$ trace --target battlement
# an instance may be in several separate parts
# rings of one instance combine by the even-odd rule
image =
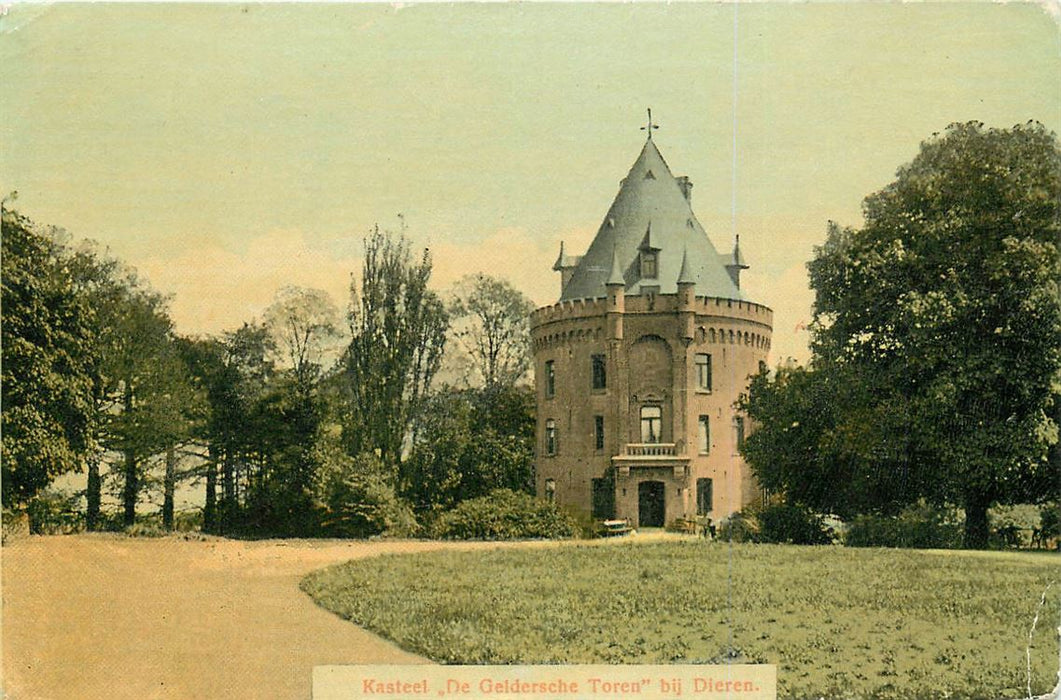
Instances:
[[[537,309],[531,315],[531,327],[536,327],[546,323],[604,315],[607,311],[607,300],[605,296],[596,298],[584,298],[561,301],[555,304]]]
[[[772,327],[773,311],[768,307],[751,301],[699,296],[694,299],[691,310],[699,316],[707,316],[735,320],[746,320]],[[535,310],[531,316],[531,328],[549,323],[605,315],[608,311],[607,297],[567,300]],[[624,315],[662,313],[673,313],[678,311],[678,296],[674,294],[641,294],[625,296]]]
[[[752,321],[772,327],[773,323],[773,312],[771,308],[755,302],[714,297],[696,297],[692,308],[698,315],[708,315],[724,317],[732,319],[740,319]]]

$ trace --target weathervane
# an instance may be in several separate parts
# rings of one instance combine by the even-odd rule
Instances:
[[[652,131],[659,128],[658,125],[653,123],[652,119],[651,108],[647,108],[648,118],[648,122],[646,126],[640,127],[640,130],[646,130],[647,134],[648,140],[652,140]]]

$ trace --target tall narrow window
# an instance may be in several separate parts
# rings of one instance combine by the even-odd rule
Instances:
[[[551,478],[545,479],[545,492],[547,500],[551,503],[555,501],[555,493],[556,489],[555,480]]]
[[[710,433],[709,416],[705,415],[700,415],[698,425],[698,450],[699,454],[704,455],[709,454],[710,448]]]
[[[599,415],[594,416],[594,429],[595,449],[601,452],[604,448],[604,417]]]
[[[650,279],[656,279],[658,275],[657,255],[655,251],[642,251],[640,258],[640,264],[641,278]]]
[[[551,419],[546,420],[545,437],[545,450],[547,455],[552,456],[557,453],[557,437],[555,421]]]
[[[697,383],[697,389],[704,391],[712,391],[712,366],[710,354],[701,353],[696,355],[695,359]]]
[[[733,420],[734,430],[734,442],[735,450],[740,450],[743,446],[745,439],[745,424],[743,416],[735,416]]]
[[[545,362],[545,393],[546,397],[553,397],[555,394],[555,378],[554,361],[550,360]]]
[[[713,486],[711,478],[699,478],[696,483],[697,493],[697,511],[698,515],[706,515],[712,512],[713,508]]]
[[[659,443],[661,439],[661,429],[662,425],[661,406],[645,406],[641,408],[641,437],[642,443]]]
[[[607,384],[606,369],[606,360],[605,355],[599,354],[592,355],[592,389],[599,390],[605,389]]]

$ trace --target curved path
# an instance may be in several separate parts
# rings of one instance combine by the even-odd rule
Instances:
[[[117,699],[310,698],[313,665],[368,663],[428,663],[390,643],[317,607],[297,586],[301,576],[331,563],[389,552],[412,552],[446,548],[488,547],[497,545],[419,542],[276,541],[244,542],[219,539],[136,539],[113,535],[83,535],[60,537],[22,537],[2,547],[3,697],[15,700]]]

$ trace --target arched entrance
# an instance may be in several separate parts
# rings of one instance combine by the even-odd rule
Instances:
[[[643,481],[638,484],[638,501],[639,527],[663,527],[665,516],[665,484],[660,481]]]

